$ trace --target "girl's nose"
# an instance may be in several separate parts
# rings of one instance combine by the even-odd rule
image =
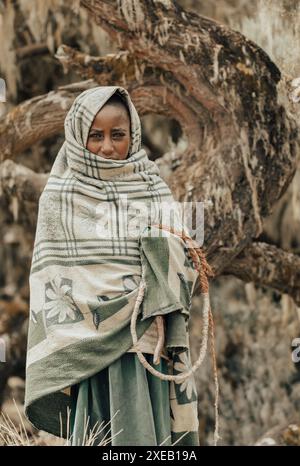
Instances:
[[[112,154],[114,149],[112,143],[109,138],[108,140],[107,138],[103,140],[102,147],[100,147],[100,152],[101,152],[105,155],[110,155]]]

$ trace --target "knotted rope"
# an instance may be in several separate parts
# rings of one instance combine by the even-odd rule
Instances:
[[[202,340],[200,348],[199,357],[190,369],[178,375],[168,375],[156,370],[148,363],[138,345],[138,341],[136,331],[136,322],[139,309],[144,297],[145,287],[145,282],[143,268],[138,294],[132,315],[130,328],[134,346],[140,361],[149,372],[163,380],[176,381],[181,382],[192,375],[198,369],[202,363],[206,354],[207,348],[209,329],[211,340],[211,353],[213,366],[215,389],[215,403],[214,401],[215,415],[214,446],[216,445],[219,438],[219,417],[218,413],[219,395],[219,388],[214,340],[214,322],[210,304],[209,293],[209,284],[208,277],[213,277],[214,274],[202,250],[192,238],[184,232],[179,232],[173,228],[159,224],[155,224],[154,226],[172,233],[183,239],[187,245],[192,260],[199,274],[200,290],[203,297],[203,321]],[[157,321],[158,333],[158,341],[154,356],[154,364],[159,360],[159,355],[163,342],[161,332],[161,328],[163,321],[161,316],[155,318],[161,320]]]

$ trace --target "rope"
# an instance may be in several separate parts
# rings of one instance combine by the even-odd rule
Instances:
[[[215,418],[214,441],[214,445],[216,446],[218,441],[221,437],[219,435],[219,413],[218,409],[219,403],[219,384],[218,379],[217,368],[215,348],[214,341],[215,341],[214,334],[214,327],[213,316],[211,311],[210,309],[209,317],[210,323],[211,345],[211,353],[213,365],[214,378],[215,392],[215,399],[214,403],[215,413]]]
[[[215,400],[214,404],[215,410],[215,418],[214,445],[216,445],[219,438],[219,415],[218,411],[219,395],[219,389],[215,348],[214,343],[214,325],[209,296],[209,286],[208,277],[213,277],[214,275],[212,270],[206,259],[205,255],[199,246],[190,236],[183,232],[179,232],[173,228],[159,224],[154,226],[168,231],[182,238],[186,243],[195,267],[199,274],[200,289],[203,296],[203,310],[202,308],[203,321],[202,340],[200,348],[199,357],[189,370],[178,375],[168,375],[156,370],[148,363],[138,345],[138,341],[136,331],[136,322],[139,309],[144,297],[145,287],[145,280],[143,270],[138,293],[131,320],[130,328],[134,346],[140,361],[147,370],[162,380],[176,381],[181,382],[192,375],[201,365],[206,355],[209,332],[210,329],[211,345],[211,353],[213,364],[215,391]],[[159,341],[156,348],[154,358],[154,364],[159,363],[159,355],[162,345],[162,337],[159,330],[161,327],[161,321],[157,323],[159,334]]]

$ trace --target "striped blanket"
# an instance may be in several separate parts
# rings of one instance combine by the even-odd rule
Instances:
[[[65,120],[65,140],[53,164],[48,181],[39,199],[37,227],[29,280],[30,288],[30,310],[26,370],[25,411],[27,418],[35,427],[63,437],[67,437],[67,417],[70,406],[70,387],[98,372],[132,349],[130,321],[141,277],[141,267],[144,267],[147,287],[136,326],[138,338],[142,338],[158,314],[165,318],[165,353],[170,359],[170,373],[176,375],[190,366],[188,323],[193,288],[198,274],[195,269],[182,239],[170,233],[149,228],[150,223],[181,225],[181,212],[174,200],[169,188],[160,176],[158,167],[141,147],[141,129],[139,117],[127,91],[121,87],[110,86],[90,89],[76,98]],[[87,150],[86,145],[89,129],[96,114],[116,90],[126,98],[131,114],[131,144],[128,158],[124,160],[105,159]],[[188,432],[198,435],[197,396],[195,380],[191,377],[180,384],[171,382],[170,399],[172,410],[172,430],[176,433]],[[175,213],[170,224],[170,210]]]

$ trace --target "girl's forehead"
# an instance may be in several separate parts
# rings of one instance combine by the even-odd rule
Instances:
[[[117,124],[128,124],[130,121],[126,109],[120,106],[106,105],[97,113],[94,119],[92,126],[93,127],[101,125],[105,125],[106,126],[112,124],[116,125]]]

